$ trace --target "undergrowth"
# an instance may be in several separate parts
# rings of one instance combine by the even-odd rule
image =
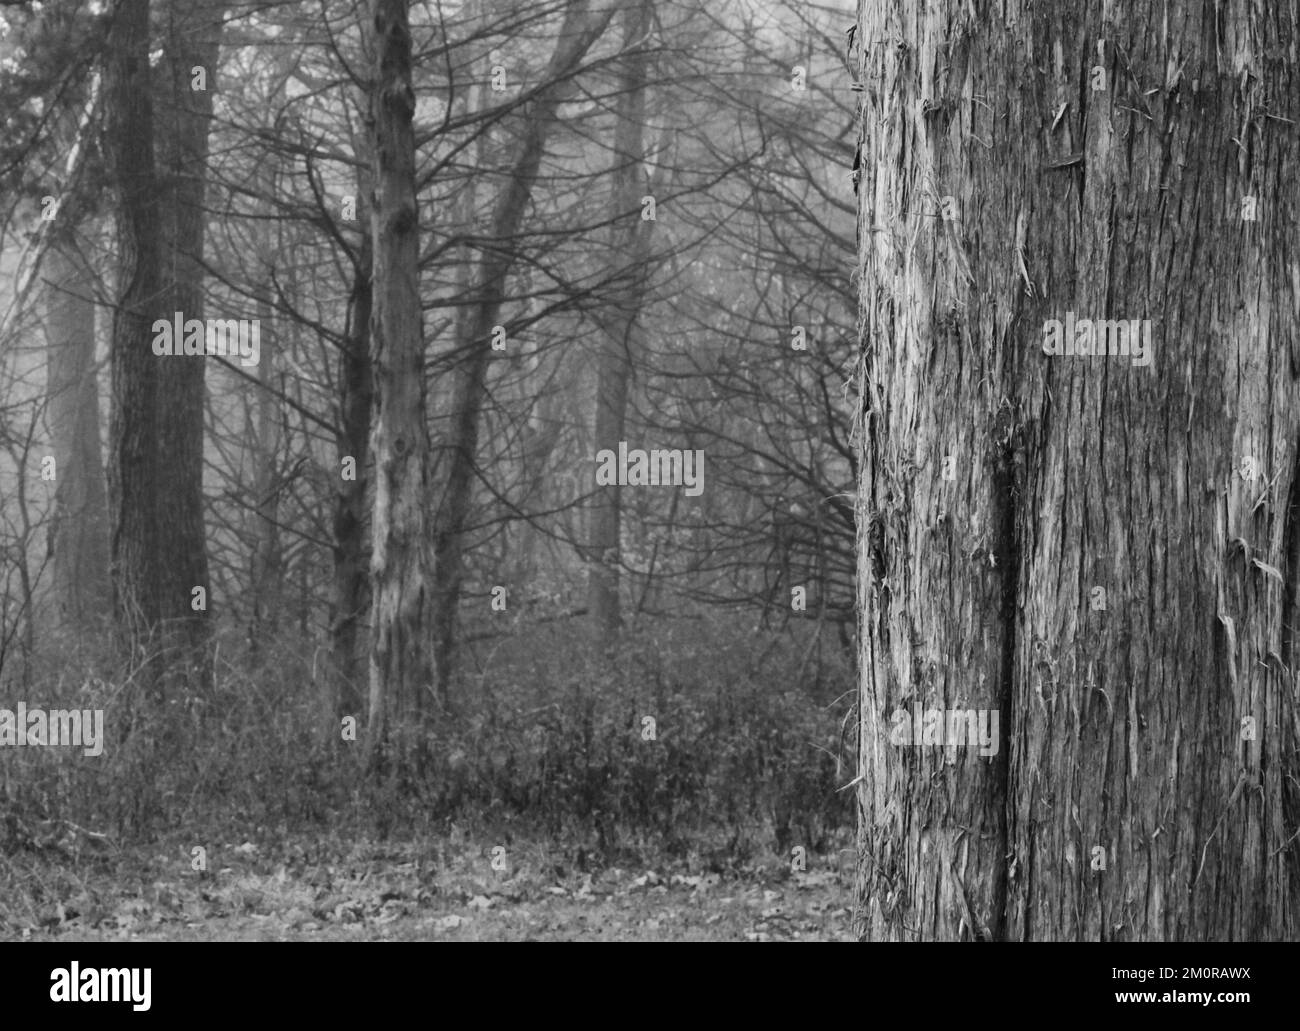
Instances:
[[[366,775],[364,711],[357,714],[357,741],[323,734],[319,651],[304,651],[288,638],[249,656],[224,639],[215,647],[214,675],[201,689],[178,677],[161,699],[103,659],[66,647],[36,663],[25,685],[0,687],[0,707],[104,709],[104,753],[93,758],[72,747],[0,747],[0,855],[53,850],[78,856],[163,839],[263,840],[317,834],[411,838],[469,826],[501,837],[543,837],[586,859],[611,862],[628,853],[697,854],[732,863],[759,853],[821,852],[842,843],[851,819],[850,711],[852,676],[845,655],[828,640],[816,648],[807,633],[756,632],[683,621],[627,632],[613,654],[590,654],[559,629],[535,629],[489,651],[462,657],[466,670],[452,689],[456,712],[434,722],[423,768],[400,784]]]

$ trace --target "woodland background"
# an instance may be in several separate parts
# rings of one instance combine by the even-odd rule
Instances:
[[[853,156],[857,134],[847,6],[759,0],[478,0],[387,3],[56,2],[0,8],[0,703],[106,710],[105,755],[58,749],[1,750],[3,866],[11,928],[136,927],[185,907],[157,884],[207,876],[195,848],[220,865],[272,854],[263,872],[317,870],[370,840],[423,857],[435,839],[491,886],[506,877],[672,863],[694,881],[761,861],[780,874],[811,862],[842,888],[839,850],[850,844],[855,728],[853,368],[856,352]],[[152,355],[150,323],[176,310],[194,318],[260,319],[261,362]],[[706,489],[595,486],[594,453],[617,444],[704,450]],[[160,881],[143,894],[86,887],[89,868],[123,879],[143,848],[158,854]],[[419,216],[414,233],[390,217],[395,206]],[[413,104],[405,138],[400,114],[407,79]],[[416,203],[393,201],[404,172]],[[402,57],[401,17],[409,18],[409,63]]]
[[[0,0],[0,704],[104,710],[105,752],[0,747],[0,919],[14,936],[855,937],[868,940],[1294,940],[1300,923],[1300,260],[1297,6],[858,0],[856,9],[770,0],[595,0],[264,3]],[[261,320],[261,363],[153,355],[152,324],[179,311],[192,318]],[[618,445],[703,452],[705,490],[597,484],[595,456]],[[1043,327],[1075,318],[1150,324],[1151,362],[1045,353]],[[998,712],[996,753],[890,740],[895,712]]]

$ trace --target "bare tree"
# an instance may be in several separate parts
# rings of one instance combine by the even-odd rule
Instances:
[[[368,742],[372,762],[406,755],[428,716],[433,674],[428,629],[428,599],[434,571],[427,544],[426,511],[428,500],[429,450],[419,276],[419,216],[415,182],[414,96],[411,72],[411,35],[407,0],[375,0],[373,11],[373,50],[376,61],[371,110],[374,163],[373,237],[374,281],[371,329],[374,410],[371,441],[376,479],[373,515],[372,593],[373,603]]]
[[[456,614],[463,580],[463,558],[467,520],[476,473],[479,432],[491,346],[492,328],[497,321],[505,295],[506,280],[516,257],[511,244],[519,232],[560,103],[574,90],[573,78],[585,54],[605,30],[614,11],[592,12],[588,0],[568,0],[557,43],[541,82],[545,84],[523,113],[528,123],[504,188],[496,203],[488,237],[482,241],[483,256],[476,267],[468,303],[462,308],[456,336],[459,362],[452,408],[448,471],[436,524],[436,560],[439,576],[433,611],[433,630],[439,687],[445,698],[453,665]]]
[[[632,0],[624,9],[623,62],[617,106],[611,200],[611,263],[621,274],[604,322],[596,373],[594,448],[616,451],[623,436],[638,319],[644,301],[649,243],[654,222],[643,217],[641,199],[648,182],[644,169],[648,47],[652,9],[648,0]],[[599,639],[608,644],[621,624],[619,589],[621,510],[619,485],[593,486],[589,512],[587,609]]]

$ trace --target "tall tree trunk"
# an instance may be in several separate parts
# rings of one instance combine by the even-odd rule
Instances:
[[[550,84],[526,110],[527,124],[509,180],[495,206],[491,231],[473,278],[470,303],[461,310],[456,333],[458,362],[449,443],[449,469],[436,522],[436,558],[439,580],[433,603],[433,633],[438,685],[444,704],[454,665],[454,640],[457,609],[463,580],[463,553],[476,469],[479,427],[491,349],[491,331],[500,315],[508,275],[516,258],[516,241],[558,107],[573,90],[571,77],[585,54],[611,20],[612,12],[591,13],[589,0],[569,0],[556,47],[542,80]]]
[[[153,105],[149,59],[149,0],[118,0],[108,38],[105,147],[117,194],[118,302],[114,315],[111,346],[112,400],[108,478],[112,519],[111,551],[116,610],[132,645],[144,646],[165,613],[158,502],[163,484],[157,446],[160,425],[158,400],[159,360],[151,351],[152,323],[160,315],[162,286],[157,180],[154,164]]]
[[[1293,249],[1300,190],[1294,177],[1300,107],[1292,11],[1135,3],[1122,9],[1058,4],[976,13],[964,0],[859,0],[858,23],[863,90],[859,207],[862,425],[858,529],[861,630],[859,935],[873,940],[982,938],[1024,940],[1284,939],[1297,935],[1295,586],[1300,578],[1300,265]],[[915,710],[986,710],[998,714],[997,752],[907,744],[901,729]],[[1054,324],[1077,320],[1150,320],[1145,356],[1045,354]]]
[[[174,24],[166,47],[172,56],[163,66],[164,119],[174,105],[187,111],[162,122],[166,175],[160,177],[155,162],[155,106],[149,58],[149,0],[121,0],[115,12],[109,40],[109,121],[106,147],[118,190],[119,294],[111,351],[113,395],[111,426],[110,488],[113,523],[112,559],[118,612],[133,643],[148,648],[161,642],[164,660],[180,645],[193,661],[202,642],[204,619],[192,606],[194,587],[208,588],[201,488],[203,395],[203,360],[183,357],[160,358],[152,354],[153,322],[181,310],[188,317],[201,318],[202,201],[210,96],[190,93],[189,63],[204,63],[210,78],[215,75],[217,41],[204,33],[196,38]],[[183,96],[176,70],[185,63]]]
[[[161,318],[183,311],[185,319],[204,319],[203,263],[208,146],[223,20],[221,0],[170,0],[165,10],[164,60],[159,64],[155,111],[155,134],[159,171],[162,247],[162,282],[166,303]],[[159,358],[159,470],[166,491],[157,498],[161,556],[166,571],[163,605],[170,637],[192,663],[200,664],[208,630],[207,609],[196,611],[192,604],[194,587],[210,591],[202,490],[206,357]],[[221,313],[219,317],[244,317],[243,313]]]
[[[648,34],[651,10],[649,0],[631,0],[624,9],[623,62],[617,106],[612,184],[611,267],[620,271],[610,312],[606,312],[597,366],[594,449],[616,451],[623,438],[635,332],[644,296],[646,273],[645,262],[652,223],[642,219],[640,201],[646,181],[644,175],[644,135]],[[595,464],[590,473],[591,495],[589,518],[587,609],[598,640],[607,647],[621,625],[620,590],[621,486],[595,484]]]
[[[95,364],[95,326],[91,276],[70,232],[59,222],[59,237],[51,242],[42,274],[46,285],[47,413],[56,464],[55,516],[52,530],[55,591],[62,614],[72,627],[84,629],[109,610],[110,598],[107,505],[100,435],[100,406]]]
[[[373,609],[368,742],[372,763],[390,756],[403,763],[427,716],[432,674],[426,601],[434,573],[428,552],[425,515],[428,502],[429,445],[418,258],[419,216],[415,185],[414,98],[411,76],[411,41],[406,0],[375,0],[373,26],[377,67],[372,104],[375,189],[373,206],[374,290],[371,328],[374,412],[371,444],[375,463],[372,575]]]

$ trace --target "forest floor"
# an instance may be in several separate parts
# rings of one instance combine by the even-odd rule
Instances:
[[[582,870],[551,859],[544,846],[471,844],[322,843],[289,841],[272,849],[248,842],[211,849],[200,872],[181,846],[136,853],[63,854],[59,851],[0,858],[0,939],[37,941],[398,940],[667,941],[849,941],[851,936],[852,865],[837,866],[833,858],[809,855],[804,872],[772,859],[710,871],[697,858]]]

